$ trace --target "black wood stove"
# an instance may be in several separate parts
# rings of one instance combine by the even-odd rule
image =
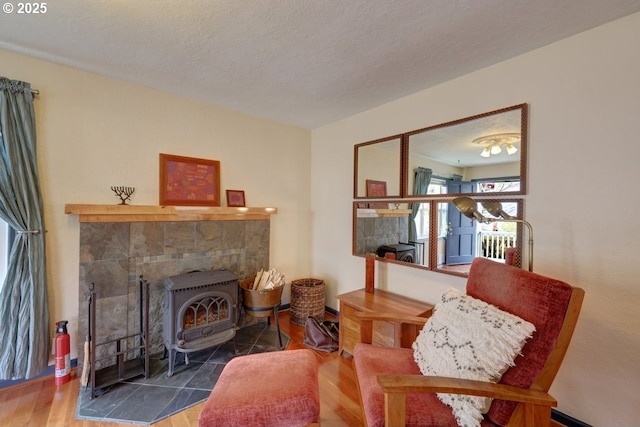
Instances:
[[[211,271],[195,271],[180,275],[164,278],[165,294],[163,325],[163,337],[165,348],[169,355],[168,377],[173,375],[175,360],[178,351],[185,354],[185,363],[189,364],[189,353],[209,348],[218,345],[234,338],[237,329],[238,313],[238,279],[234,274],[226,270],[213,270]]]

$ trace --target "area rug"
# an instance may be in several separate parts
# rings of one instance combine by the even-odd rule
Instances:
[[[80,388],[76,411],[76,418],[97,421],[150,425],[207,399],[218,378],[227,362],[236,356],[248,354],[275,351],[279,350],[277,330],[274,325],[268,325],[266,321],[240,328],[233,340],[208,350],[191,354],[190,363],[186,365],[180,352],[175,364],[174,373],[171,377],[167,377],[168,359],[162,359],[160,355],[151,359],[150,368],[150,378],[138,377],[102,390],[100,396],[90,399],[90,388]],[[288,346],[289,336],[281,333],[284,348]]]

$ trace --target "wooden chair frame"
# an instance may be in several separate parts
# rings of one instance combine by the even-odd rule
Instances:
[[[378,382],[385,393],[385,426],[390,427],[404,426],[406,415],[406,393],[450,393],[480,396],[519,402],[507,426],[541,427],[555,425],[559,425],[551,420],[551,408],[557,406],[557,402],[548,392],[565,356],[575,328],[584,297],[584,290],[574,287],[562,327],[555,346],[541,372],[530,388],[526,389],[501,384],[453,378],[417,375],[378,375]],[[361,342],[371,344],[373,333],[373,322],[390,322],[399,325],[401,347],[409,348],[428,319],[420,317],[405,317],[394,314],[364,312],[356,314],[361,323]],[[363,419],[366,424],[366,419],[361,401],[363,411]],[[358,389],[361,400],[360,386],[358,383]]]

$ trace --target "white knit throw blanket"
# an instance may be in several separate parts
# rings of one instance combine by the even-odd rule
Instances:
[[[415,360],[424,375],[441,376],[497,382],[519,354],[527,339],[531,337],[535,329],[534,325],[516,316],[452,288],[442,295],[441,300],[434,308],[434,313],[420,333],[413,345]],[[491,403],[491,399],[479,397],[438,393],[438,398],[452,408],[459,426],[479,426]]]

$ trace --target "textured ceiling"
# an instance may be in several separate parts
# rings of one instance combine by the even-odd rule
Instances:
[[[324,125],[515,56],[640,10],[640,0],[285,0],[212,0],[208,1],[168,0],[56,0],[48,2],[45,14],[0,13],[0,48],[32,56],[192,98],[252,115],[310,129]]]

